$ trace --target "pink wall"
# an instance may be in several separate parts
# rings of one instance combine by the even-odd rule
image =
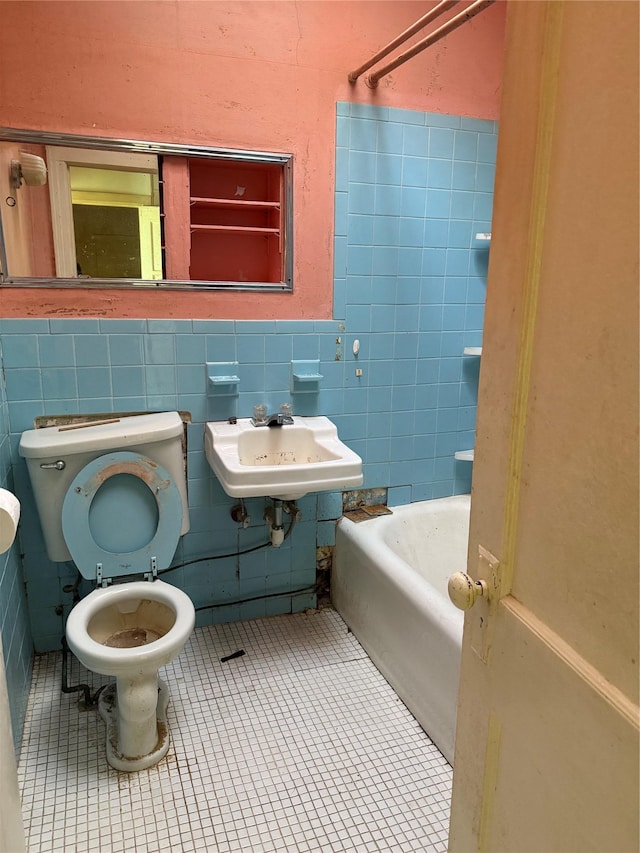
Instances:
[[[505,3],[501,1],[382,80],[377,90],[370,90],[361,79],[351,87],[346,74],[424,14],[434,4],[401,0],[301,0],[144,0],[54,2],[3,0],[0,4],[0,124],[20,128],[289,152],[294,154],[295,265],[294,294],[231,294],[211,292],[180,292],[3,288],[0,312],[5,316],[80,316],[232,318],[330,318],[332,296],[335,103],[348,100],[379,105],[497,119],[501,83]]]

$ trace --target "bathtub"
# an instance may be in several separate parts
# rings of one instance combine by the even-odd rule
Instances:
[[[457,699],[464,614],[452,605],[447,594],[448,576],[458,570],[466,571],[469,528],[470,495],[419,502],[394,508],[392,514],[355,523],[343,517],[338,524],[331,580],[332,603],[379,670],[449,762],[453,763]]]

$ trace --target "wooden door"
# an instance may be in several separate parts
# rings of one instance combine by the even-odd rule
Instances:
[[[638,850],[638,779],[638,3],[614,2],[512,2],[508,7],[506,56],[473,479],[469,574],[488,581],[489,598],[480,598],[466,615],[455,761],[450,850],[549,853],[619,853]]]
[[[21,803],[12,735],[9,702],[2,646],[2,639],[0,635],[0,851],[8,853],[25,853],[25,844],[21,810]]]

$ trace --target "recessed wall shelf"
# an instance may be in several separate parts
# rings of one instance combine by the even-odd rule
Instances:
[[[463,461],[474,462],[474,451],[472,448],[471,450],[459,451],[455,451],[454,458],[459,461]]]
[[[190,205],[196,207],[208,207],[247,210],[253,209],[258,210],[280,210],[280,203],[275,201],[258,201],[201,197],[190,197]]]
[[[463,350],[463,354],[469,356],[482,356],[482,346],[478,347],[465,347]]]
[[[251,162],[230,160],[208,161],[196,158],[188,158],[191,249],[190,279],[277,283],[285,281],[287,276],[284,266],[285,233],[284,208],[286,195],[285,170],[282,164],[270,162]]]
[[[260,234],[265,236],[272,235],[279,235],[279,229],[275,228],[260,227],[236,226],[209,224],[191,224],[191,232],[204,231],[217,232],[226,232],[240,234]]]

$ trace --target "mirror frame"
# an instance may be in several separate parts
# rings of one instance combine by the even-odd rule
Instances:
[[[9,269],[1,213],[0,218],[0,286],[48,288],[126,289],[142,291],[155,288],[177,290],[198,290],[289,293],[293,291],[293,154],[224,148],[209,146],[75,135],[4,127],[0,127],[0,141],[135,153],[260,163],[282,164],[284,172],[285,213],[283,230],[284,240],[284,281],[278,283],[268,282],[251,282],[184,280],[107,279],[103,278],[86,279],[54,277],[11,277]]]

